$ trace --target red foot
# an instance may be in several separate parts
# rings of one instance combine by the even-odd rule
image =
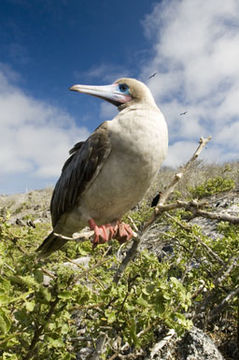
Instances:
[[[118,240],[121,244],[122,243],[129,241],[133,236],[133,232],[130,226],[130,225],[123,223],[118,222],[116,226],[117,228],[117,230],[115,234],[114,233],[114,238]]]
[[[92,218],[88,222],[91,230],[94,230],[94,233],[93,246],[104,243],[112,239],[113,238],[117,239],[120,243],[123,243],[129,240],[133,237],[133,233],[131,227],[127,224],[118,222],[115,224],[107,224],[99,226],[98,226]]]
[[[90,219],[88,222],[91,230],[94,230],[94,234],[93,245],[96,246],[97,244],[101,244],[111,240],[114,234],[114,229],[112,225],[111,224],[107,224],[99,226],[97,225],[93,219]]]

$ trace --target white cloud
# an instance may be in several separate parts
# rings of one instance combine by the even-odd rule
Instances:
[[[175,167],[175,163],[180,164],[181,164],[185,162],[190,158],[188,158],[188,154],[192,154],[196,148],[197,146],[196,142],[183,141],[179,141],[169,146],[168,157],[167,155],[167,160],[164,165]]]
[[[198,139],[202,136],[213,135],[213,141],[210,152],[211,155],[220,156],[220,160],[235,160],[239,150],[238,133],[239,109],[238,105],[239,89],[239,2],[235,0],[212,0],[208,1],[194,0],[169,0],[155,5],[151,14],[147,15],[143,22],[145,33],[149,40],[153,42],[153,55],[151,59],[142,70],[143,76],[148,74],[150,68],[158,72],[158,76],[151,79],[148,83],[159,105],[166,116],[169,127],[169,135],[171,142],[178,144],[169,149],[168,163],[177,165],[180,161],[179,149],[183,149],[183,142],[189,151],[188,143]],[[188,111],[185,116],[178,115],[184,111]],[[218,159],[207,156],[213,161],[217,161]]]
[[[57,108],[42,101],[37,100],[25,94],[18,86],[11,84],[9,79],[15,76],[8,76],[10,73],[4,69],[0,73],[0,142],[1,146],[0,157],[0,163],[1,175],[7,177],[15,174],[17,180],[18,174],[25,174],[25,178],[34,176],[37,179],[53,179],[59,175],[64,159],[67,158],[69,150],[75,142],[85,139],[89,134],[88,130],[84,127],[78,128],[70,115],[62,110]]]
[[[106,102],[102,102],[100,105],[100,117],[105,120],[107,119],[111,120],[112,119],[117,115],[118,111],[116,107],[112,106],[112,104]]]

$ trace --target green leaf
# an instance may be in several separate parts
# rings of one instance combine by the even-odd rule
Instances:
[[[136,326],[136,322],[134,318],[132,319],[131,319],[129,327],[129,331],[131,339],[130,338],[130,341],[132,345],[133,343],[136,348],[139,343],[139,338],[137,336]]]
[[[107,310],[105,313],[106,318],[107,316],[108,323],[110,323],[110,324],[114,322],[115,322],[116,318],[116,312],[112,310]]]
[[[139,298],[138,296],[137,302],[136,300],[137,304],[138,304],[144,307],[147,307],[149,305],[147,301],[141,296]]]
[[[0,295],[0,305],[8,304],[10,302],[11,298],[9,296],[5,295]]]
[[[43,271],[39,270],[36,270],[34,274],[35,281],[36,281],[41,284],[43,281]]]
[[[30,302],[31,301],[26,301],[25,303],[26,309],[27,311],[32,312],[33,311],[35,306],[35,302],[34,301]]]
[[[73,299],[74,295],[73,297],[72,291],[68,291],[67,290],[60,292],[58,295],[58,297],[65,300],[69,299]]]
[[[3,353],[3,358],[1,359],[6,360],[18,360],[18,358],[16,354],[13,354],[6,352]]]
[[[7,334],[11,327],[11,320],[6,313],[2,310],[0,310],[0,332],[3,334]]]
[[[50,337],[47,337],[47,341],[49,345],[55,348],[61,347],[64,346],[64,343],[62,339],[60,338],[54,339]]]
[[[38,297],[41,302],[48,302],[46,303],[50,302],[50,301],[52,297],[51,292],[46,288],[42,286],[40,289]]]

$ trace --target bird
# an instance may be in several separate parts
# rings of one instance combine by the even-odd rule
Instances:
[[[56,250],[60,249],[74,233],[78,232],[87,226],[94,232],[93,245],[95,246],[114,238],[122,242],[130,240],[133,236],[133,231],[129,225],[121,222],[122,216],[136,205],[143,197],[157,174],[161,164],[167,155],[168,143],[168,130],[164,116],[156,104],[150,89],[141,81],[131,78],[120,78],[110,85],[93,86],[74,84],[69,90],[90,95],[106,100],[118,108],[119,112],[112,120],[104,122],[96,128],[86,141],[79,141],[70,151],[70,155],[63,166],[61,174],[56,184],[53,192],[50,206],[53,230],[38,248],[39,257],[46,257]]]
[[[162,194],[163,193],[159,191],[154,197],[151,203],[151,207],[156,207],[157,206],[159,201]]]
[[[187,111],[183,111],[185,112],[180,113],[180,116],[188,114],[187,113]]]
[[[150,79],[156,76],[157,74],[157,72],[154,73],[147,78]]]

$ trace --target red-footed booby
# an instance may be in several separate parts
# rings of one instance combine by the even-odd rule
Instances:
[[[103,122],[86,141],[77,143],[70,151],[70,156],[63,166],[62,172],[53,192],[51,203],[51,210],[53,230],[38,249],[40,256],[47,256],[62,247],[67,240],[63,237],[72,237],[73,233],[78,232],[88,225],[94,232],[93,244],[102,243],[116,237],[120,241],[125,241],[131,239],[133,233],[129,225],[120,222],[121,217],[141,200],[158,172],[159,168],[167,153],[168,143],[168,137],[167,126],[163,115],[157,106],[148,87],[140,81],[130,78],[121,78],[111,85],[101,86],[75,85],[70,88],[71,90],[92,95],[108,101],[118,107],[119,113],[113,120]]]

